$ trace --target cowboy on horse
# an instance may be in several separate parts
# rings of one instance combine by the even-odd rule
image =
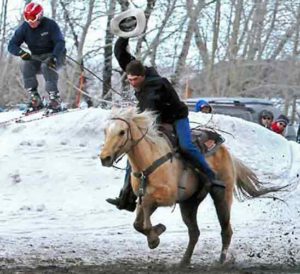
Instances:
[[[122,70],[126,72],[128,81],[134,89],[136,98],[138,102],[137,107],[140,112],[147,110],[152,111],[158,114],[157,123],[162,124],[169,124],[174,127],[178,140],[179,149],[182,155],[193,164],[200,177],[200,181],[208,188],[212,186],[216,186],[224,190],[224,183],[217,179],[215,174],[206,161],[204,156],[196,146],[192,143],[191,131],[188,116],[188,107],[180,99],[177,93],[169,81],[165,78],[160,76],[154,68],[145,66],[127,51],[129,41],[128,35],[121,34],[124,37],[119,37],[115,44],[114,51],[115,56]],[[117,208],[131,211],[135,211],[135,202],[136,198],[132,192],[130,181],[131,167],[127,165],[124,185],[118,198],[112,199],[110,198],[106,201],[117,206]]]

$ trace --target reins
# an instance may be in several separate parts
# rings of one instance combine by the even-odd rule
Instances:
[[[139,203],[141,203],[142,197],[144,196],[147,184],[147,181],[150,174],[154,172],[157,168],[169,160],[172,160],[173,156],[173,152],[169,152],[153,162],[150,166],[143,170],[139,172],[135,172],[131,173],[137,178],[142,180],[141,181],[138,192]],[[140,138],[136,140],[133,139],[132,134],[130,123],[126,120],[122,118],[118,117],[114,117],[116,118],[111,118],[111,120],[119,120],[125,122],[128,126],[130,136],[129,138],[127,134],[127,138],[123,145],[119,148],[123,148],[127,143],[130,137],[132,142],[133,140],[133,145],[126,151],[120,155],[118,159],[115,160],[115,163],[119,162],[124,156],[126,154],[142,140],[143,140],[148,132],[148,127],[146,130]],[[114,164],[113,167],[120,169],[122,169],[117,167]]]

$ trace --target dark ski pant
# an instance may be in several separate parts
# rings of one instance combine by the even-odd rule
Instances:
[[[45,89],[48,93],[51,91],[58,92],[58,85],[57,87],[58,79],[58,75],[57,71],[53,69],[48,67],[47,64],[42,62],[43,61],[52,56],[52,54],[43,54],[41,55],[33,55],[31,60],[25,61],[23,61],[21,69],[25,88],[27,90],[31,89],[32,90],[37,90],[38,87],[37,74],[42,74],[45,80]]]

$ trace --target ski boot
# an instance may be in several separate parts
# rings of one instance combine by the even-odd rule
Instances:
[[[59,112],[64,110],[61,105],[61,99],[58,93],[59,92],[49,92],[49,102],[47,106],[47,109],[45,115],[49,115],[50,114]]]
[[[27,107],[25,113],[25,115],[30,113],[35,112],[43,108],[44,106],[41,98],[39,94],[36,89],[29,89],[28,92],[30,96],[29,102],[27,103]]]

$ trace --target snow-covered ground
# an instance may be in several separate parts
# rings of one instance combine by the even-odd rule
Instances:
[[[126,262],[136,262],[139,257],[138,263],[158,262],[168,265],[177,264],[183,254],[187,243],[187,230],[180,217],[179,208],[159,208],[153,216],[153,223],[162,222],[167,226],[167,230],[161,237],[161,244],[156,250],[149,250],[144,236],[136,232],[132,226],[135,214],[118,210],[106,202],[105,198],[117,196],[123,183],[124,171],[102,167],[98,157],[103,139],[103,126],[109,111],[91,108],[86,110],[72,112],[28,123],[0,126],[0,260],[2,269],[23,266],[35,267],[41,265],[71,266],[80,264],[87,265],[103,265]],[[290,190],[278,195],[283,201],[267,199],[255,199],[242,202],[235,201],[232,210],[233,239],[230,249],[229,263],[243,267],[274,265],[299,269],[300,253],[300,145],[290,141],[258,125],[236,118],[220,115],[190,113],[190,120],[217,128],[221,131],[231,152],[254,170],[262,181],[268,181],[275,185],[291,184]],[[192,258],[193,265],[214,265],[219,256],[221,247],[220,230],[212,201],[209,197],[200,206],[198,217],[201,235]],[[0,113],[0,122],[19,115],[19,111]],[[125,167],[125,158],[118,166]]]

